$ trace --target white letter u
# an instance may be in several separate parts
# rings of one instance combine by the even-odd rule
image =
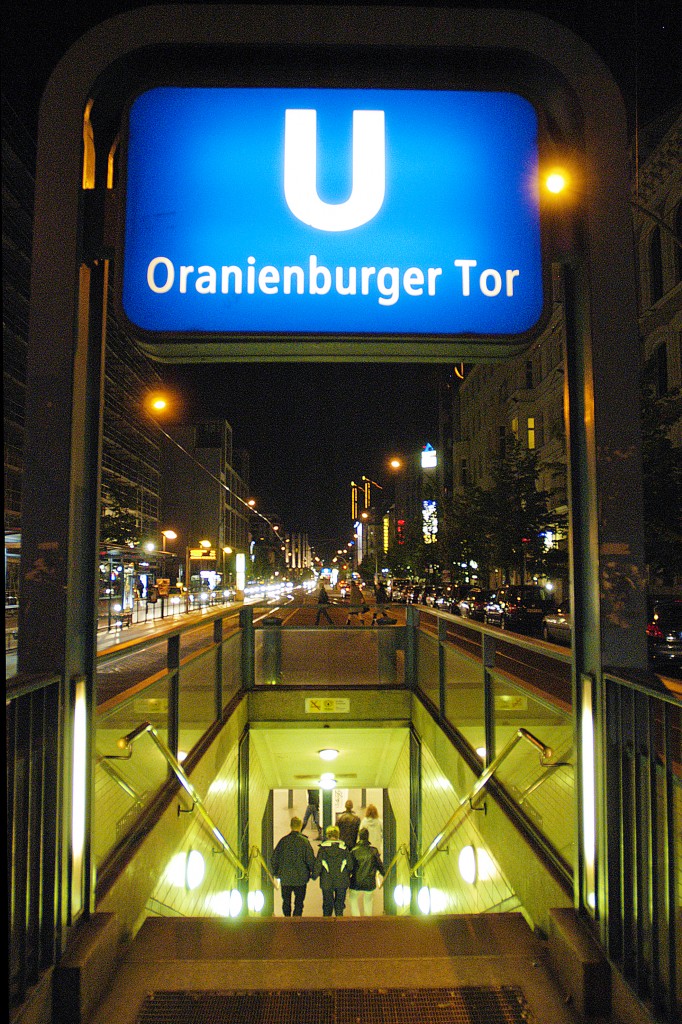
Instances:
[[[346,231],[367,223],[377,214],[383,203],[385,192],[385,146],[384,111],[359,110],[353,111],[352,184],[350,197],[342,203],[330,204],[320,200],[317,190],[317,114],[315,110],[299,109],[286,109],[285,116],[284,186],[285,199],[291,211],[300,221],[318,229],[328,231]]]

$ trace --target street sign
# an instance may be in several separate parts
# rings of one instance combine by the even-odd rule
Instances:
[[[205,559],[216,559],[216,549],[202,548],[193,548],[195,549],[190,549],[189,554],[190,559],[194,560]]]
[[[512,92],[421,90],[161,87],[143,92],[129,107],[125,162],[125,224],[120,302],[125,316],[150,350],[171,338],[266,337],[339,338],[486,336],[520,336],[539,323],[543,301],[538,188],[538,118],[531,102]]]

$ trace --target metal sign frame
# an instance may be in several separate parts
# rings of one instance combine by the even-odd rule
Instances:
[[[550,261],[556,252],[556,204],[541,204],[538,172],[552,148],[545,119],[526,96],[503,88],[504,61],[498,66],[499,81],[479,74],[484,90],[469,78],[466,89],[451,86],[460,77],[434,71],[425,51],[418,80],[401,88],[401,73],[386,71],[387,54],[378,54],[370,73],[345,56],[342,63],[306,47],[305,65],[318,68],[302,90],[272,83],[294,79],[300,54],[287,50],[271,71],[265,51],[248,56],[263,75],[258,87],[235,87],[242,62],[234,55],[223,84],[205,87],[206,68],[183,74],[182,83],[145,89],[124,106],[119,179],[115,186],[118,225],[115,298],[120,319],[151,358],[170,362],[339,360],[404,361],[448,361],[479,356],[504,358],[526,348],[551,315]],[[287,211],[276,113],[280,105],[326,106],[343,112],[344,102],[386,108],[386,193],[380,215],[362,222],[360,231],[316,230]],[[421,171],[450,165],[450,180],[439,183],[467,241],[447,237],[444,212],[434,213],[429,231],[417,223],[419,198],[429,209],[432,181],[416,179],[410,145],[435,149]],[[405,281],[410,248],[396,244],[408,237],[423,261],[432,255],[439,234],[438,279],[424,277],[410,299]],[[481,263],[474,269],[443,258],[445,249],[462,258],[478,247],[478,238],[504,262],[500,248],[511,248],[522,272]],[[156,244],[156,278],[164,293],[153,298],[138,253],[145,244]],[[295,263],[300,271],[285,299],[281,267],[265,265],[274,247],[278,264]],[[181,247],[213,253],[212,259],[192,258],[191,274],[181,278]],[[258,239],[223,276],[234,241],[243,246],[250,235]],[[401,152],[414,197],[408,202],[399,194]],[[469,305],[468,319],[481,325],[475,330],[445,326],[452,314],[464,316]],[[307,273],[323,288],[315,295],[296,292]],[[343,297],[334,295],[338,258],[358,265],[341,269]],[[244,135],[234,167],[226,137]],[[231,188],[246,193],[233,212],[223,194]],[[394,287],[398,270],[400,298],[385,298],[387,272]],[[516,141],[513,126],[529,131],[531,119],[535,140]],[[503,149],[495,132],[506,132],[517,162]],[[535,305],[531,313],[515,296],[520,287]],[[240,326],[217,328],[218,310]],[[328,88],[344,76],[355,83],[353,89]],[[356,295],[348,296],[349,273],[356,274]],[[497,226],[513,214],[515,228],[505,231]],[[372,272],[361,297],[363,264]],[[180,327],[188,306],[192,309],[192,322]],[[421,143],[410,137],[418,127],[425,132]],[[511,314],[524,325],[514,330],[509,324]],[[519,175],[512,189],[502,176]],[[443,125],[445,138],[438,140],[434,126]],[[537,160],[537,174],[528,169],[527,160]],[[261,273],[270,275],[260,295]],[[456,202],[453,191],[470,189]],[[411,132],[400,122],[412,116]],[[472,194],[478,197],[478,209],[471,209]],[[392,218],[406,221],[398,231]],[[324,214],[342,208],[327,204]],[[240,121],[235,111],[250,110]],[[201,159],[187,159],[195,148]],[[228,227],[217,232],[220,217]],[[465,130],[454,116],[465,117]],[[299,169],[289,187],[302,177]],[[386,78],[391,88],[378,86]]]
[[[576,905],[597,917],[608,949],[609,867],[604,676],[607,667],[645,671],[645,567],[642,536],[641,440],[637,416],[639,355],[625,111],[614,81],[592,49],[566,29],[529,12],[388,7],[170,5],[146,7],[111,19],[79,39],[53,72],[41,105],[35,198],[24,465],[19,672],[29,674],[58,673],[63,681],[62,772],[55,784],[61,793],[71,793],[74,725],[68,717],[72,681],[84,679],[89,722],[94,714],[96,635],[96,581],[104,341],[113,231],[109,222],[121,107],[135,81],[170,80],[180,60],[204,66],[209,77],[230,53],[238,64],[248,53],[277,55],[286,47],[301,58],[310,53],[372,67],[380,55],[407,80],[425,55],[454,82],[485,68],[496,82],[503,65],[510,89],[537,96],[558,153],[568,148],[582,169],[585,188],[578,207],[564,219],[567,344],[566,384],[570,495],[570,546],[574,617],[574,715],[581,722],[582,678],[594,679],[593,697],[596,829],[596,894],[587,893],[584,849],[577,841]],[[92,853],[87,845],[75,871],[66,827],[58,867],[56,906],[64,936],[77,906],[87,915],[93,906]],[[350,349],[334,358],[366,358],[366,352]],[[299,60],[297,70],[310,75],[310,66]],[[583,740],[576,729],[579,762]],[[254,79],[245,67],[245,85]]]

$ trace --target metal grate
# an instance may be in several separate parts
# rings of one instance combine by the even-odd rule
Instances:
[[[512,986],[472,987],[451,989],[275,991],[229,991],[183,992],[161,991],[147,994],[136,1024],[534,1024],[521,989]]]

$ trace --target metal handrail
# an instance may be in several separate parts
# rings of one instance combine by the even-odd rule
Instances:
[[[130,797],[138,803],[142,802],[143,794],[135,789],[124,777],[120,771],[113,765],[109,763],[109,757],[98,753],[96,759],[97,765]]]
[[[250,851],[249,857],[248,870],[250,870],[251,865],[254,860],[260,864],[275,888],[280,888],[279,881],[276,877],[273,876],[259,848],[255,846],[253,846]]]
[[[151,723],[143,722],[128,734],[120,738],[117,742],[119,749],[125,750],[126,754],[116,755],[104,755],[108,759],[129,759],[132,755],[132,746],[134,742],[147,732],[165,759],[178,780],[193,801],[193,808],[197,809],[201,818],[208,827],[212,836],[219,842],[220,852],[224,854],[239,873],[239,878],[246,878],[249,873],[236,855],[229,844],[207,811],[199,794],[179,763]]]
[[[405,856],[409,865],[409,852],[406,845],[404,843],[399,846],[395,855],[385,870],[384,876],[378,886],[379,889],[383,887],[391,871],[393,870],[401,856]]]
[[[411,875],[415,875],[439,851],[443,844],[448,842],[456,832],[470,812],[475,809],[475,801],[500,766],[519,742],[523,740],[535,747],[540,752],[540,762],[543,768],[554,766],[548,764],[546,759],[552,758],[553,750],[544,744],[525,728],[519,728],[478,779],[470,792],[461,802],[441,832],[434,838],[425,852],[416,862],[411,870]]]
[[[544,770],[538,778],[519,794],[517,802],[520,807],[527,798],[537,791],[556,771],[563,767],[574,769],[576,764],[569,760],[561,760],[545,766]],[[569,758],[573,755],[572,747],[565,756]]]

